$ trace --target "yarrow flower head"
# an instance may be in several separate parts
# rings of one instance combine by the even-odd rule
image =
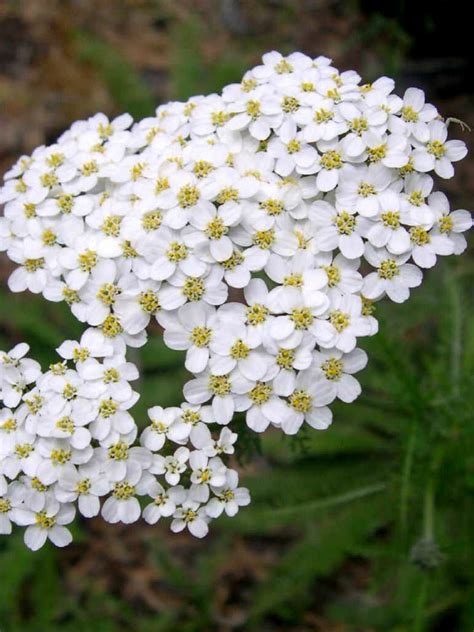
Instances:
[[[79,340],[66,340],[57,348],[58,358],[45,370],[27,356],[28,346],[23,343],[0,355],[0,534],[10,534],[14,526],[25,527],[25,544],[36,550],[48,540],[61,547],[73,539],[68,528],[77,510],[85,518],[101,515],[108,522],[134,523],[142,516],[150,524],[171,517],[171,529],[205,537],[211,521],[224,513],[232,517],[251,500],[228,461],[239,445],[232,419],[240,412],[251,430],[261,433],[270,426],[292,435],[304,426],[323,431],[331,424],[333,401],[353,402],[362,390],[355,375],[368,361],[358,339],[378,332],[373,303],[384,297],[402,303],[422,281],[422,270],[434,266],[439,256],[463,253],[472,219],[466,210],[451,210],[447,197],[435,188],[435,178],[452,178],[455,162],[467,155],[464,142],[448,139],[448,125],[419,89],[411,88],[400,98],[390,77],[362,86],[357,72],[339,72],[328,58],[270,52],[238,82],[215,94],[159,106],[154,116],[135,123],[127,113],[110,121],[103,113],[73,124],[53,145],[36,149],[30,157],[22,157],[5,175],[0,200],[5,209],[0,221],[0,248],[16,266],[9,279],[10,290],[40,293],[49,301],[64,301],[86,329]],[[185,352],[185,367],[193,376],[183,387],[184,403],[164,409],[158,402],[148,410],[148,423],[141,434],[131,412],[140,395],[131,386],[140,374],[127,357],[127,348],[145,345],[148,325],[155,320],[162,327],[165,345]]]

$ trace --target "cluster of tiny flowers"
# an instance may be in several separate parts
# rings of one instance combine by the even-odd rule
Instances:
[[[9,278],[10,290],[40,293],[50,301],[66,301],[75,317],[89,326],[79,342],[66,341],[57,350],[62,359],[43,374],[35,362],[23,359],[26,348],[21,345],[3,356],[0,372],[1,417],[0,428],[0,532],[9,533],[12,523],[29,525],[24,536],[29,547],[39,548],[48,537],[57,545],[68,544],[71,535],[64,525],[72,521],[76,507],[87,518],[100,513],[109,522],[133,522],[140,517],[153,524],[162,516],[172,516],[171,528],[205,536],[209,521],[224,512],[231,516],[250,501],[247,489],[238,487],[238,475],[221,460],[234,452],[237,434],[228,427],[237,411],[243,413],[248,427],[259,433],[271,425],[293,435],[305,424],[325,430],[333,420],[329,405],[336,399],[352,403],[362,391],[354,375],[368,360],[357,339],[377,333],[374,303],[385,296],[400,304],[422,280],[422,269],[433,267],[438,256],[463,253],[472,219],[466,210],[451,211],[445,194],[433,190],[432,171],[441,178],[453,177],[453,163],[467,155],[463,141],[447,140],[448,126],[418,88],[408,89],[402,98],[393,94],[394,82],[386,76],[363,86],[356,71],[339,72],[328,58],[271,52],[237,84],[226,86],[221,93],[158,106],[156,114],[135,124],[127,114],[110,121],[103,113],[75,123],[51,146],[37,148],[30,157],[22,157],[6,175],[0,194],[5,216],[0,219],[0,248],[18,266]],[[126,361],[126,348],[144,346],[150,320],[158,321],[167,347],[185,352],[185,366],[194,377],[184,385],[184,403],[179,407],[149,409],[150,422],[137,441],[138,427],[128,411],[139,397],[128,384],[139,376],[135,367]]]
[[[129,384],[139,376],[137,368],[124,358],[125,345],[118,340],[112,341],[96,328],[89,328],[79,342],[66,340],[57,350],[60,359],[43,374],[35,361],[23,358],[29,348],[24,344],[18,345],[8,353],[0,352],[0,393],[4,406],[0,411],[0,534],[11,534],[13,524],[27,527],[24,535],[27,546],[36,551],[49,539],[58,546],[68,545],[73,538],[66,526],[73,520],[77,509],[82,516],[90,518],[101,514],[106,521],[129,523],[137,521],[142,513],[147,522],[154,524],[163,516],[173,516],[171,527],[175,532],[186,528],[199,538],[207,534],[209,521],[224,512],[231,516],[250,501],[247,489],[238,487],[238,473],[224,465],[222,458],[233,453],[237,435],[225,427],[213,435],[211,431],[214,421],[211,410],[190,405],[164,410],[159,406],[149,409],[151,424],[142,434],[140,445],[136,445],[137,426],[129,411],[139,397]],[[162,452],[165,436],[169,441],[168,449]],[[143,511],[137,497],[143,497]]]

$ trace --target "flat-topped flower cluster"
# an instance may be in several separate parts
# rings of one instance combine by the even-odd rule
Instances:
[[[333,420],[329,406],[336,398],[351,403],[362,391],[353,374],[365,367],[367,354],[357,346],[358,338],[378,332],[373,303],[385,296],[402,303],[422,280],[422,269],[434,266],[438,256],[461,253],[467,245],[462,233],[472,227],[471,215],[462,209],[451,212],[446,195],[435,190],[431,171],[441,178],[453,177],[453,163],[467,155],[464,142],[447,139],[448,126],[418,88],[408,89],[402,98],[393,94],[394,82],[385,76],[365,86],[355,71],[339,73],[328,58],[271,52],[237,84],[226,86],[221,93],[158,106],[155,116],[134,123],[128,114],[110,121],[103,113],[75,123],[51,146],[37,148],[30,157],[22,157],[6,175],[0,194],[5,216],[0,219],[0,247],[17,266],[9,280],[10,290],[40,293],[49,301],[66,301],[75,316],[88,326],[80,341],[65,341],[58,349],[60,359],[44,373],[34,361],[25,359],[26,344],[0,355],[0,531],[9,534],[12,524],[26,525],[25,542],[38,549],[48,538],[61,547],[72,539],[67,527],[77,509],[88,518],[99,513],[110,522],[156,521],[162,516],[172,516],[171,528],[205,536],[209,521],[224,512],[231,516],[250,501],[247,489],[239,487],[237,472],[224,464],[238,437],[230,428],[235,412],[243,412],[248,426],[259,433],[271,425],[294,435],[304,423],[325,430]],[[186,351],[185,366],[194,376],[184,387],[184,403],[179,407],[149,409],[150,424],[140,433],[129,411],[139,398],[128,383],[138,378],[137,368],[126,360],[126,348],[145,345],[150,320],[158,321],[168,348]]]

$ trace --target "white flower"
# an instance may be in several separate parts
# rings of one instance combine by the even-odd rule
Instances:
[[[430,233],[433,236],[440,236],[442,240],[449,242],[453,253],[460,254],[466,249],[467,245],[466,239],[461,233],[471,229],[473,221],[471,214],[465,210],[457,210],[450,212],[449,202],[446,196],[442,192],[437,192],[430,195],[428,200],[430,208],[434,211],[436,218],[436,222],[434,227]]]
[[[148,415],[152,422],[143,432],[141,438],[141,442],[143,446],[154,452],[160,451],[167,439],[176,442],[180,442],[188,437],[189,433],[183,423],[178,421],[178,416],[181,410],[175,407],[164,409],[159,406],[154,406],[148,410]]]
[[[176,313],[163,312],[157,316],[158,321],[165,329],[163,338],[167,346],[174,349],[187,351],[185,365],[188,370],[194,373],[199,373],[206,368],[209,358],[209,346],[213,337],[217,320],[214,307],[202,302],[184,304]]]
[[[288,121],[283,124],[278,132],[278,137],[274,137],[269,143],[268,148],[268,153],[276,159],[274,171],[283,177],[289,176],[295,169],[297,173],[310,173],[315,163],[318,156],[317,151],[304,140],[302,133],[297,132],[296,123]]]
[[[28,237],[25,241],[13,245],[9,250],[8,255],[12,260],[21,265],[10,276],[8,280],[8,286],[12,292],[21,292],[27,289],[33,293],[37,294],[42,292],[45,288],[51,275],[48,272],[46,268],[46,259],[47,255],[45,247]]]
[[[153,487],[154,478],[146,472],[142,472],[141,467],[128,466],[127,471],[126,478],[113,484],[111,494],[106,500],[102,507],[101,514],[106,522],[115,523],[121,522],[126,524],[130,524],[137,521],[141,514],[141,510],[139,502],[135,495],[147,495]]]
[[[15,482],[8,484],[5,478],[0,474],[0,535],[9,535],[12,531],[12,520],[14,521],[15,510],[22,504],[25,496],[25,489],[20,482]]]
[[[345,210],[345,207],[338,205],[336,209],[329,203],[325,201],[317,201],[310,207],[310,217],[314,223],[319,229],[315,234],[315,242],[318,248],[324,252],[329,252],[338,247],[342,254],[348,259],[355,259],[360,257],[364,251],[364,246],[362,238],[358,231],[358,217],[356,213]]]
[[[368,147],[373,133],[383,133],[388,115],[381,109],[376,107],[369,108],[365,107],[361,104],[347,103],[342,103],[338,109],[339,112],[346,121],[350,132],[341,140],[341,145],[347,155],[353,158],[360,156]]]
[[[264,432],[271,423],[279,428],[283,419],[289,416],[289,410],[284,401],[277,396],[274,392],[271,383],[258,382],[245,394],[241,394],[236,397],[236,409],[240,411],[246,411],[246,420],[247,426],[256,432]]]
[[[343,352],[348,353],[354,349],[357,337],[365,336],[374,334],[369,324],[362,315],[362,302],[359,296],[351,295],[334,295],[331,307],[329,311],[327,320],[318,319],[310,330],[316,338],[316,340],[321,347],[326,348],[335,347]],[[372,298],[365,293],[365,283],[364,285],[364,293],[368,298]]]
[[[378,269],[376,272],[371,272],[365,277],[363,291],[364,296],[370,299],[375,299],[379,298],[385,294],[393,301],[398,303],[403,302],[408,299],[411,288],[419,286],[422,280],[422,273],[416,265],[406,263],[410,256],[409,253],[397,256],[392,255],[383,248],[377,249],[367,246],[365,257],[371,265]]]
[[[203,301],[211,305],[218,305],[224,303],[227,297],[227,286],[222,282],[223,272],[217,268],[211,268],[210,272],[204,276],[200,275],[194,276],[187,276],[178,272],[169,280],[170,284],[161,291],[160,296],[161,307],[166,310],[171,310],[176,309],[187,302],[192,302]]]
[[[161,517],[168,517],[174,514],[178,505],[184,502],[186,498],[186,493],[183,487],[179,485],[166,489],[155,480],[149,491],[149,495],[153,498],[153,502],[147,505],[143,511],[143,519],[149,524],[156,524]]]
[[[352,374],[361,370],[367,365],[367,354],[361,349],[357,348],[346,354],[337,349],[324,349],[319,352],[315,352],[313,358],[313,369],[315,373],[322,376],[329,384],[332,387],[334,396],[347,403],[354,401],[361,394],[361,388],[359,382],[354,378]]]
[[[209,369],[200,374],[197,378],[191,380],[184,385],[183,392],[186,399],[192,404],[202,404],[212,398],[212,409],[216,422],[222,424],[227,424],[232,418],[235,408],[234,398],[231,392],[232,386],[232,376],[224,374],[217,375],[212,373]]]
[[[190,491],[190,498],[202,502],[207,502],[209,495],[209,485],[218,487],[224,484],[226,477],[226,472],[227,468],[219,457],[208,458],[201,450],[195,450],[190,453],[189,464],[191,471],[191,475],[190,479],[192,484]]]
[[[51,498],[47,500],[43,510],[36,512],[28,509],[18,508],[13,512],[14,522],[21,526],[27,526],[24,536],[24,540],[27,547],[34,551],[38,550],[45,544],[48,539],[56,546],[60,547],[64,547],[71,543],[72,539],[71,533],[65,525],[70,524],[74,518],[75,514],[75,510],[73,504],[67,504],[63,505]]]
[[[218,326],[210,343],[210,349],[212,353],[209,366],[213,376],[224,376],[237,368],[245,378],[257,381],[265,375],[268,369],[268,358],[265,353],[256,350],[257,344],[248,333],[248,328],[242,323],[231,323],[227,321]]]
[[[446,141],[448,132],[446,124],[441,121],[435,120],[428,124],[429,137],[424,144],[418,143],[416,145],[417,149],[413,152],[413,163],[416,170],[423,172],[434,170],[436,174],[443,178],[451,178],[454,174],[454,169],[451,163],[458,161],[465,157],[467,153],[467,149],[464,142],[457,140]]]
[[[316,373],[309,370],[298,373],[295,383],[295,387],[288,399],[288,406],[291,410],[291,415],[287,415],[281,422],[282,429],[286,434],[295,435],[305,420],[312,427],[318,429],[326,429],[330,424],[332,420],[332,415],[330,409],[325,406],[333,400],[333,394],[331,386]]]
[[[178,485],[182,473],[186,470],[190,452],[188,448],[184,447],[180,447],[173,454],[166,457],[159,455],[156,456],[150,471],[156,474],[165,474],[165,479],[168,484],[174,486]]]
[[[394,254],[401,254],[410,250],[410,237],[407,230],[402,224],[407,221],[407,213],[401,210],[401,200],[399,195],[392,191],[388,190],[383,192],[380,197],[380,209],[376,216],[370,219],[366,218],[361,218],[361,231],[370,243],[376,247],[386,247],[388,251]]]
[[[209,516],[213,518],[219,517],[223,511],[231,518],[237,514],[240,506],[247,506],[250,502],[250,495],[248,489],[242,487],[238,487],[238,473],[234,470],[229,469],[226,473],[226,483],[218,487],[212,486],[212,490],[215,495],[206,505],[206,511]]]
[[[186,527],[193,536],[200,538],[204,537],[208,532],[208,524],[209,518],[206,513],[205,508],[200,506],[198,502],[191,500],[187,500],[173,513],[173,520],[171,524],[171,530],[176,533],[183,531]]]
[[[372,164],[368,166],[362,166],[346,165],[343,169],[341,174],[340,185],[336,194],[336,201],[342,208],[357,209],[358,213],[365,217],[371,217],[375,216],[380,208],[380,194],[387,189],[394,179],[393,173],[386,167],[380,164]]]
[[[233,105],[233,111],[237,113],[226,124],[226,128],[233,131],[241,130],[248,128],[249,133],[258,140],[265,140],[270,134],[272,128],[277,128],[281,122],[282,118],[282,112],[280,103],[272,96],[264,86],[258,88],[247,98],[242,98]]]
[[[98,463],[92,461],[86,464],[81,465],[75,470],[71,470],[60,475],[58,483],[55,489],[55,496],[62,503],[68,503],[77,502],[79,512],[85,517],[90,518],[98,515],[100,511],[100,498],[104,496],[109,492],[112,485],[100,470]]]
[[[92,453],[92,448],[88,446],[80,450],[73,448],[67,440],[57,439],[42,439],[38,440],[36,454],[38,461],[37,468],[35,474],[42,484],[46,485],[50,485],[55,482],[62,476],[66,474],[75,471],[75,465],[82,464],[90,460]]]
[[[433,105],[425,103],[425,96],[422,90],[415,88],[408,88],[405,92],[401,109],[400,116],[390,116],[389,126],[391,131],[397,134],[401,133],[407,136],[412,136],[420,142],[427,142],[429,139],[428,123],[432,121],[437,115],[437,110]]]

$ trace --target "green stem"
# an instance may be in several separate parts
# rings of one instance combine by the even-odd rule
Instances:
[[[428,541],[434,541],[434,495],[435,491],[434,480],[434,471],[431,469],[425,489],[424,502],[424,539]]]
[[[410,484],[416,440],[416,434],[417,426],[414,422],[408,439],[402,471],[402,477],[400,495],[400,521],[401,541],[405,544],[407,534],[408,512],[408,505],[410,489]]]
[[[451,380],[452,392],[454,396],[459,395],[459,382],[461,370],[462,342],[462,307],[457,283],[453,281],[452,283],[448,285],[451,305],[450,314],[452,325],[451,367]]]
[[[421,577],[420,587],[416,604],[416,608],[414,621],[413,626],[413,632],[422,632],[424,628],[426,603],[427,602],[429,582],[429,577],[426,573]]]
[[[299,505],[272,509],[271,512],[272,516],[288,514],[299,512],[303,510],[307,511],[308,510],[321,509],[333,506],[341,505],[382,491],[386,488],[386,484],[381,482],[347,492],[346,493]]]

